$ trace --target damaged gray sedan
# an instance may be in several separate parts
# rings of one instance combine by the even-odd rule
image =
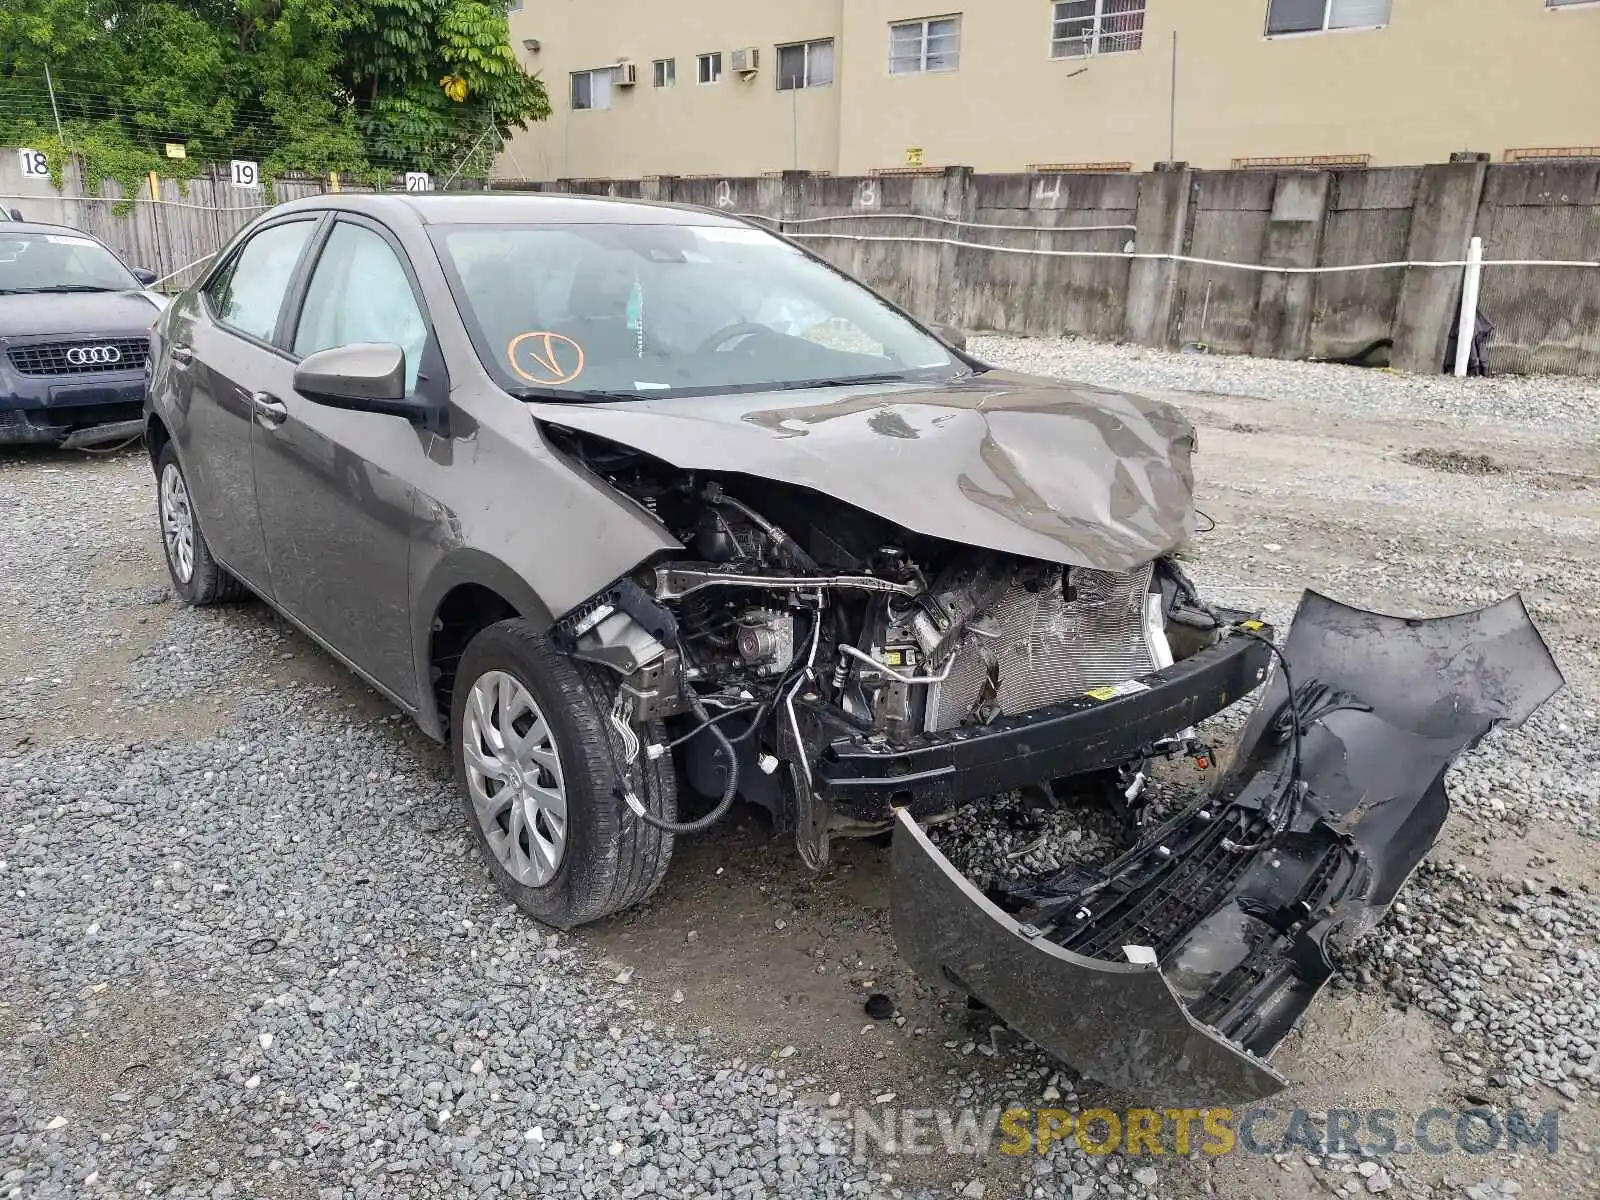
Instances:
[[[930,329],[794,244],[731,217],[690,209],[566,196],[323,196],[278,207],[246,229],[155,327],[146,413],[163,542],[176,591],[192,604],[257,593],[452,748],[466,818],[497,884],[530,916],[568,928],[638,904],[661,882],[676,838],[711,826],[739,797],[765,808],[812,868],[828,861],[831,838],[895,831],[895,920],[902,951],[927,976],[966,992],[1081,1069],[1126,1086],[1256,1095],[1279,1084],[1264,1060],[1331,973],[1330,946],[1381,914],[1444,820],[1443,767],[1493,724],[1519,722],[1561,682],[1517,602],[1439,623],[1396,620],[1309,600],[1280,652],[1260,616],[1207,603],[1177,564],[1194,527],[1191,425],[1166,403],[988,369],[949,331]],[[980,893],[936,851],[924,826],[1008,789],[1095,779],[1126,818],[1130,848],[1120,860]],[[1260,710],[1215,791],[1155,830],[1146,826],[1139,787],[1153,758],[1210,754],[1193,729],[1270,678]]]

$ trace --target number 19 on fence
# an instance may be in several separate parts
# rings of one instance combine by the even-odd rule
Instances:
[[[256,189],[261,186],[258,162],[246,160],[231,160],[231,182],[234,187],[249,189]]]

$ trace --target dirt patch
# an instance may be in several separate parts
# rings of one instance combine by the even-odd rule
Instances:
[[[1486,453],[1468,453],[1456,450],[1440,450],[1432,448],[1423,448],[1402,454],[1401,459],[1406,463],[1427,469],[1465,475],[1493,475],[1503,473],[1507,469]]]

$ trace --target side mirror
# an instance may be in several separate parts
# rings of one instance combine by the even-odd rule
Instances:
[[[16,222],[23,222],[24,218],[20,210],[16,208],[10,208],[9,213],[10,219]]]
[[[144,287],[150,287],[158,281],[159,277],[156,272],[143,268],[131,268],[131,272],[137,281]]]
[[[931,327],[933,333],[947,344],[963,352],[967,351],[967,340],[966,333],[962,330],[952,326],[936,325]]]
[[[395,412],[406,410],[406,367],[404,349],[393,343],[358,343],[328,349],[309,355],[298,364],[294,376],[294,388],[309,399],[334,406],[362,410]]]

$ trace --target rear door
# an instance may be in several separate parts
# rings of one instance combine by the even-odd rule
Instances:
[[[286,377],[258,414],[255,432],[256,487],[275,600],[282,608],[407,704],[418,701],[409,605],[409,575],[415,481],[422,475],[431,434],[400,416],[338,409],[304,398]],[[423,390],[442,401],[448,397],[448,382],[419,291],[400,245],[382,225],[365,217],[341,213],[324,233],[286,325],[284,343],[295,360],[328,348],[361,343],[394,343],[406,352],[408,398]]]
[[[204,536],[215,557],[259,593],[271,595],[266,551],[257,503],[252,456],[253,394],[280,386],[293,368],[285,352],[274,344],[286,300],[322,215],[313,213],[264,226],[243,243],[202,292],[197,311],[175,324],[168,349],[178,408],[187,410],[174,431]]]

